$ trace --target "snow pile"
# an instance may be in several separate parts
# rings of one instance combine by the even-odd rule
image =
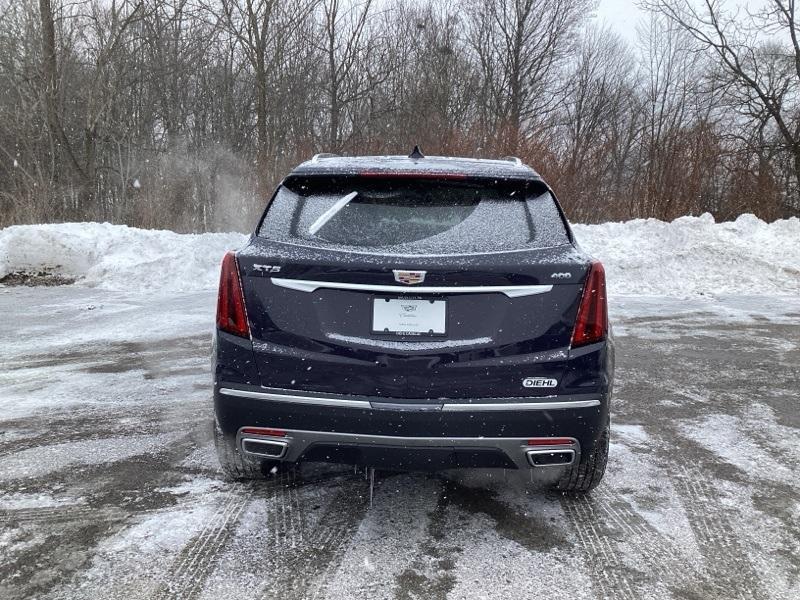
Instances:
[[[0,230],[0,280],[9,273],[24,272],[44,272],[79,281],[82,285],[117,290],[154,291],[188,291],[214,288],[218,283],[220,261],[226,250],[243,246],[247,237],[237,233],[178,234],[170,231],[145,230],[104,223],[66,223],[57,224],[14,226]]]
[[[793,218],[767,223],[750,214],[742,215],[732,222],[716,223],[710,213],[698,217],[681,217],[669,223],[653,219],[594,225],[574,225],[575,234],[581,246],[603,262],[606,269],[610,295],[655,295],[679,297],[734,294],[759,295],[800,295],[800,218]]]
[[[800,294],[800,219],[794,218],[766,223],[751,215],[742,215],[734,222],[716,223],[710,214],[697,217],[682,217],[669,223],[653,219],[595,225],[575,225],[574,230],[581,245],[605,264],[611,295],[645,295],[683,297],[726,294],[779,295]],[[94,223],[13,226],[0,231],[0,280],[9,273],[42,271],[76,280],[83,285],[115,290],[182,291],[212,289],[217,285],[220,260],[226,250],[242,246],[248,238],[241,234],[179,234],[168,231],[141,230],[125,226]]]

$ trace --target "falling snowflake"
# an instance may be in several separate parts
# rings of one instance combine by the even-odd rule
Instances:
[[[141,184],[138,178],[136,180],[135,178],[132,184],[135,189],[139,189],[141,188]]]

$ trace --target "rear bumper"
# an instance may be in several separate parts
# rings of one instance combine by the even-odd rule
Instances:
[[[558,445],[546,443],[547,438],[538,438],[536,445],[531,444],[532,440],[515,438],[426,438],[311,431],[283,430],[279,436],[273,433],[261,435],[242,427],[236,435],[236,446],[244,456],[254,460],[267,459],[295,462],[305,460],[369,465],[386,469],[432,470],[469,467],[478,468],[507,468],[560,467],[569,466],[580,457],[580,446],[575,438],[564,438]]]
[[[221,384],[214,389],[216,419],[227,440],[245,456],[290,461],[323,461],[361,464],[389,469],[442,469],[460,467],[530,468],[554,461],[560,466],[579,461],[594,445],[608,421],[608,399],[604,395],[590,394],[536,398],[449,400],[411,400],[313,394],[246,386]],[[242,434],[244,427],[282,429],[281,436]],[[552,449],[543,438],[570,438],[569,443]],[[564,452],[556,458],[550,451]],[[539,437],[534,446],[527,442]]]

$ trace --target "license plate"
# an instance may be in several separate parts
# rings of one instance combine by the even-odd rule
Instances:
[[[373,302],[373,310],[372,329],[373,333],[421,335],[444,335],[446,331],[446,300],[441,300],[376,298]]]

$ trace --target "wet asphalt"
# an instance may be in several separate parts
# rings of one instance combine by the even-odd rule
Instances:
[[[218,472],[210,436],[209,334],[192,324],[183,336],[167,327],[127,339],[123,325],[154,309],[146,298],[129,304],[117,296],[100,299],[70,287],[57,289],[19,288],[0,290],[0,307],[10,314],[0,379],[0,469],[0,598],[521,598],[525,597],[726,599],[731,598],[800,598],[800,449],[800,313],[788,309],[779,317],[728,318],[720,311],[629,301],[616,309],[617,372],[610,465],[605,480],[594,493],[581,499],[557,495],[525,474],[497,471],[420,474],[377,473],[372,505],[364,473],[348,467],[312,464],[253,483],[226,483]],[[74,335],[92,310],[108,311],[108,340],[101,329],[84,339]],[[207,298],[187,299],[185,306],[208,310]],[[24,321],[32,310],[47,317],[47,323]],[[42,334],[42,344],[19,342]]]

